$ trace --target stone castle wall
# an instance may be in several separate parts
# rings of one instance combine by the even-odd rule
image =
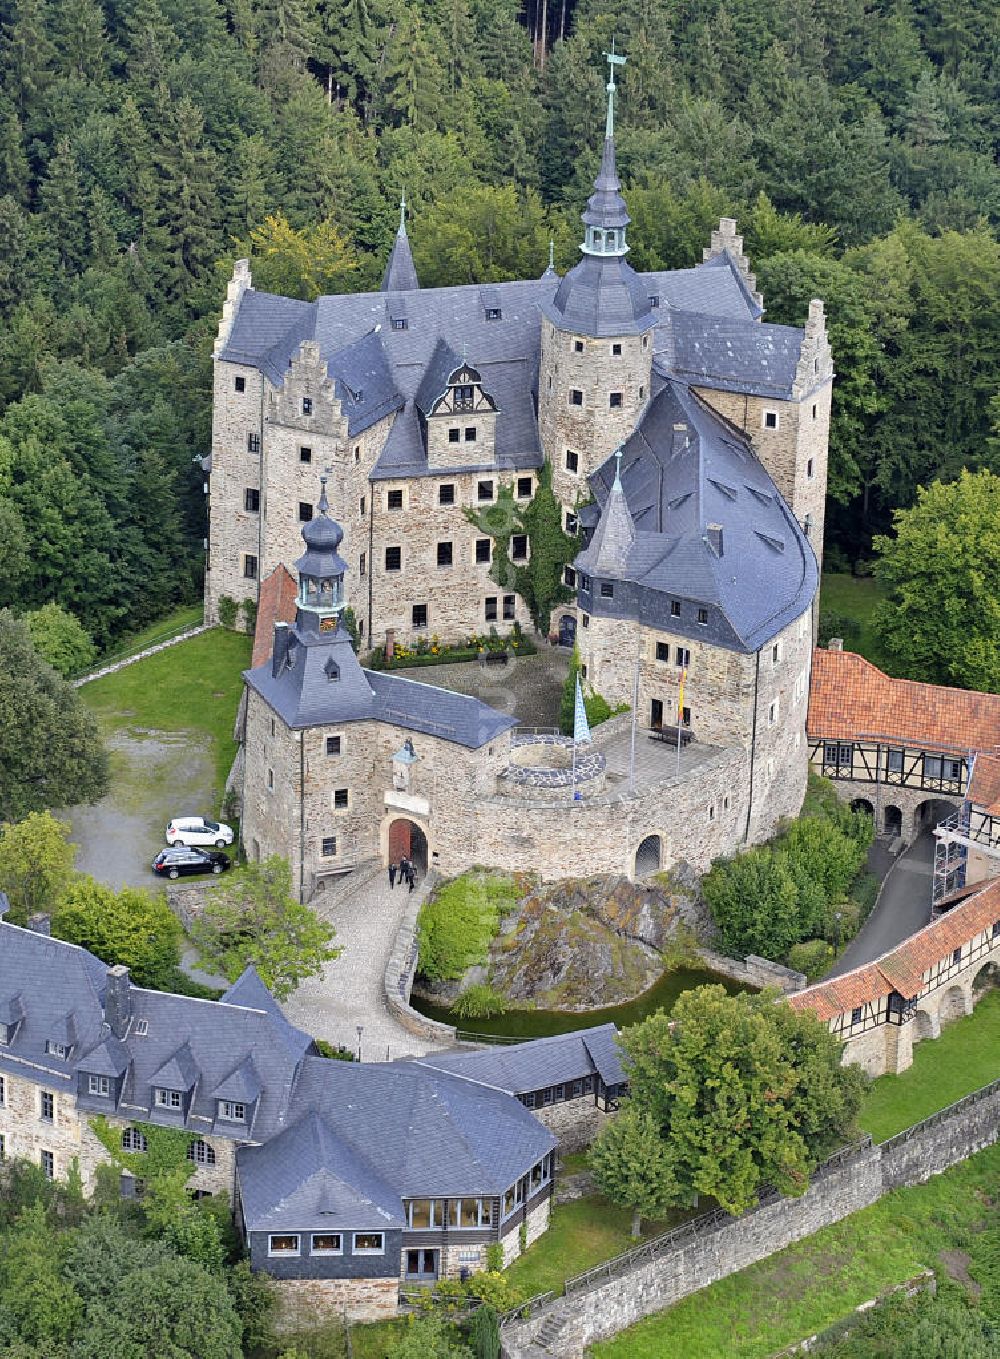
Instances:
[[[808,1191],[798,1199],[772,1196],[743,1216],[735,1219],[720,1211],[685,1225],[658,1241],[566,1285],[566,1296],[535,1312],[530,1320],[503,1328],[503,1354],[509,1359],[527,1359],[543,1326],[550,1353],[558,1353],[561,1359],[582,1359],[585,1348],[776,1252],[872,1204],[892,1189],[920,1183],[996,1142],[1000,1131],[1000,1081],[879,1146],[865,1145],[834,1157],[814,1175]]]

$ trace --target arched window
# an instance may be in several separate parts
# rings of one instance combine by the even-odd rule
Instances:
[[[186,1155],[188,1160],[200,1165],[214,1165],[216,1161],[216,1155],[214,1149],[202,1139],[198,1139],[189,1144]]]
[[[148,1148],[147,1140],[144,1134],[134,1128],[127,1128],[122,1131],[121,1138],[122,1150],[134,1152],[146,1152]]]

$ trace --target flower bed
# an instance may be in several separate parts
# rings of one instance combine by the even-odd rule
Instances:
[[[412,644],[396,643],[391,660],[387,660],[382,651],[372,652],[368,660],[369,669],[388,670],[480,660],[489,657],[531,656],[537,654],[537,646],[515,625],[511,633],[502,636],[493,631],[488,634],[470,636],[466,642],[451,644],[442,642],[437,635],[417,637]]]

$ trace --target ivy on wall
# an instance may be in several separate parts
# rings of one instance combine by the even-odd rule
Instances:
[[[537,489],[531,501],[523,506],[517,503],[512,485],[501,485],[495,502],[481,510],[466,509],[466,518],[493,541],[492,561],[489,576],[500,588],[521,595],[528,607],[535,627],[543,634],[548,632],[552,609],[573,598],[573,593],[563,582],[564,569],[580,551],[577,539],[563,532],[561,508],[551,489],[551,469],[546,463],[539,472]],[[515,534],[526,534],[529,546],[528,559],[525,563],[511,561],[511,541]]]
[[[145,1139],[146,1151],[126,1151],[122,1145],[122,1129],[109,1123],[105,1116],[99,1115],[89,1120],[91,1129],[107,1152],[113,1163],[137,1180],[142,1180],[148,1186],[159,1185],[182,1188],[193,1172],[195,1164],[187,1159],[188,1146],[196,1140],[196,1135],[184,1130],[137,1122],[129,1125]]]

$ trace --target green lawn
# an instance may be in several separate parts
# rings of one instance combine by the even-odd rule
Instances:
[[[505,1273],[509,1281],[525,1298],[550,1290],[560,1290],[565,1279],[626,1250],[636,1243],[630,1237],[631,1211],[616,1207],[600,1195],[553,1206],[550,1227]],[[643,1239],[657,1235],[693,1214],[678,1210],[661,1222],[643,1222]]]
[[[778,1349],[825,1328],[857,1306],[929,1266],[943,1272],[940,1251],[972,1249],[971,1275],[976,1278],[976,1245],[985,1251],[1000,1225],[996,1186],[1000,1180],[1000,1146],[994,1146],[923,1185],[893,1192],[874,1205],[745,1270],[703,1290],[591,1350],[594,1359],[660,1359],[674,1355],[689,1359],[765,1359]]]
[[[846,573],[827,573],[822,576],[820,599],[820,613],[833,612],[845,615],[857,621],[862,629],[859,637],[845,639],[845,648],[863,655],[881,668],[885,668],[886,661],[871,622],[874,608],[883,596],[883,592],[875,580],[869,577],[855,577]]]
[[[252,641],[249,636],[215,628],[81,688],[81,696],[108,731],[128,727],[165,731],[193,731],[211,739],[217,789],[219,799],[236,751],[232,731],[242,688],[241,672],[249,665]]]
[[[95,669],[122,656],[133,654],[184,629],[200,625],[203,620],[203,603],[180,605],[169,613],[140,631],[118,640],[95,664]]]
[[[867,1095],[859,1121],[863,1129],[870,1132],[875,1140],[881,1142],[971,1092],[1000,1077],[1000,990],[993,989],[982,998],[972,1015],[947,1025],[938,1040],[924,1040],[915,1047],[913,1065],[901,1075],[889,1075],[878,1078]]]

